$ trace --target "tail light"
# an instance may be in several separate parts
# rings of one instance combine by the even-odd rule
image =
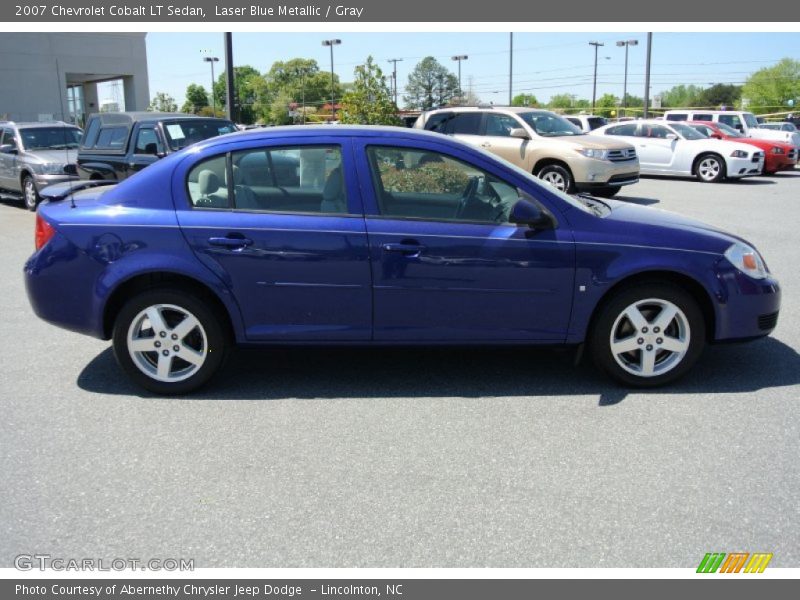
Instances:
[[[55,230],[37,211],[35,226],[35,246],[36,250],[41,249],[55,234]]]

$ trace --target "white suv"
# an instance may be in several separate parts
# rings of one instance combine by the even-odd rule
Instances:
[[[763,139],[788,143],[796,147],[800,147],[800,133],[795,133],[771,130],[762,128],[753,113],[742,111],[695,110],[667,110],[664,115],[666,121],[705,121],[725,124],[736,129],[746,136],[756,139]]]

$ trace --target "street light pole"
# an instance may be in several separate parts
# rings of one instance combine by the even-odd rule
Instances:
[[[461,75],[461,61],[468,59],[468,55],[456,55],[452,56],[452,60],[457,61],[458,63],[458,73],[459,93],[459,97],[462,104],[463,104],[463,95]]]
[[[214,63],[219,61],[219,58],[214,56],[206,56],[202,59],[206,62],[210,63],[211,71],[211,87],[212,107],[213,113],[216,118],[216,107],[214,89],[215,76],[214,75]]]
[[[644,108],[643,116],[646,120],[649,116],[650,88],[650,77],[651,59],[652,37],[652,32],[648,32],[647,37],[646,73],[645,80],[645,85]]]
[[[513,97],[512,93],[513,87],[513,32],[510,32],[509,43],[509,106],[511,106],[513,101]]]
[[[400,58],[398,59],[388,59],[387,62],[393,63],[393,73],[392,77],[393,85],[393,92],[395,108],[398,109],[398,103],[397,74],[397,63],[404,60]]]
[[[335,121],[336,115],[335,104],[334,81],[334,70],[333,47],[342,43],[340,39],[331,39],[329,40],[323,40],[321,45],[330,47],[331,75],[331,121]]]
[[[634,46],[638,45],[638,40],[626,40],[622,41],[617,41],[616,44],[619,47],[625,46],[625,60],[624,77],[623,100],[623,115],[626,116],[627,100],[627,84],[628,62],[628,52],[629,46]]]
[[[603,43],[595,41],[591,41],[588,43],[594,47],[594,72],[593,83],[592,106],[592,115],[595,112],[596,96],[597,70],[598,58],[598,48],[605,45]]]

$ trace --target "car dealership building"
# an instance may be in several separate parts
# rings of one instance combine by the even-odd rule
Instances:
[[[120,82],[114,88],[119,106],[114,108],[129,110],[145,110],[149,103],[149,97],[145,33],[4,33],[0,38],[0,72],[3,84],[0,88],[0,120],[31,121],[62,120],[82,125],[87,114],[99,111],[105,98],[98,98],[98,83],[114,81]]]

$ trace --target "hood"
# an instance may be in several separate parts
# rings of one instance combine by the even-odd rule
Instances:
[[[800,147],[800,133],[757,128],[750,129],[750,137],[757,139],[777,141]]]
[[[77,159],[77,149],[54,149],[50,150],[43,150],[25,151],[26,158],[31,159],[37,162],[45,164],[74,164]]]
[[[609,136],[585,135],[577,136],[549,137],[545,138],[548,143],[560,143],[571,148],[582,147],[596,149],[622,149],[633,148],[633,145],[625,141]]]

